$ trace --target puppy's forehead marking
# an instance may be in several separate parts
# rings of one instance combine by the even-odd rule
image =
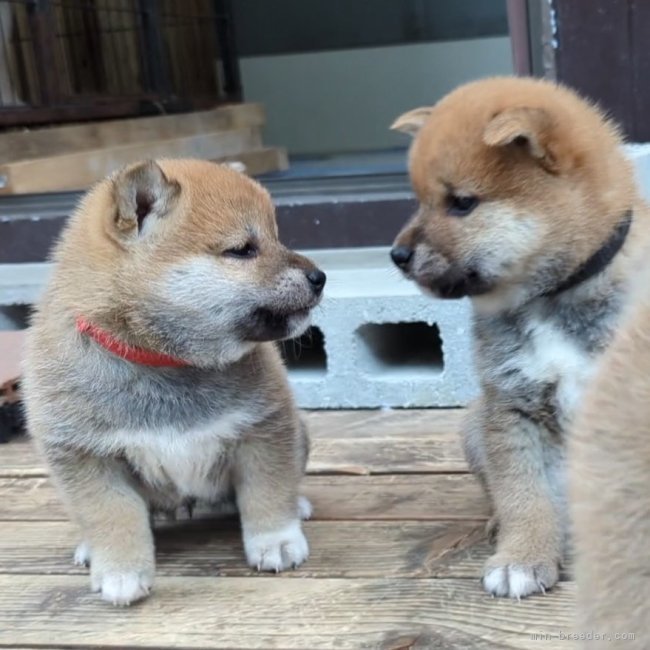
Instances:
[[[458,106],[444,103],[434,109],[428,121],[414,140],[409,157],[409,169],[415,191],[422,197],[450,190],[459,195],[478,195],[489,194],[500,185],[507,170],[503,164],[503,157],[497,148],[487,146],[483,140],[483,133],[490,117],[489,111],[482,107],[468,107],[464,101]]]
[[[243,245],[248,240],[277,239],[277,230],[273,206],[269,199],[262,193],[245,191],[229,196],[221,196],[215,191],[208,196],[193,197],[188,212],[180,226],[182,240],[187,241],[191,249],[198,252],[210,246],[218,246],[225,242],[230,246]]]

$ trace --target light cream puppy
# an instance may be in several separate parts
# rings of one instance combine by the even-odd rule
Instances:
[[[570,501],[575,541],[575,569],[578,592],[576,632],[596,633],[605,637],[591,639],[586,647],[601,648],[650,647],[650,579],[647,574],[650,563],[650,266],[647,252],[639,261],[641,272],[633,281],[631,299],[621,327],[605,355],[577,418],[569,450],[570,468]]]

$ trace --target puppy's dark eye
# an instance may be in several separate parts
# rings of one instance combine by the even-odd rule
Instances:
[[[256,257],[258,250],[252,243],[247,243],[240,247],[228,249],[224,251],[224,255],[229,257],[240,258],[246,259]]]
[[[470,214],[478,205],[480,201],[477,196],[464,196],[450,195],[447,200],[447,211],[450,216],[464,217]]]

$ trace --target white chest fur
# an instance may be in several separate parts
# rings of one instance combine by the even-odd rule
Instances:
[[[239,435],[244,427],[250,423],[250,414],[236,411],[229,413],[206,425],[181,431],[170,428],[151,431],[119,431],[115,433],[115,443],[142,480],[154,487],[173,484],[181,497],[193,497],[207,501],[214,500],[224,491],[227,477],[217,471],[219,467],[226,469],[229,463],[227,455],[232,447],[232,443]]]
[[[530,344],[513,360],[526,377],[532,381],[546,383],[553,383],[557,385],[556,400],[562,415],[571,417],[578,405],[584,388],[594,368],[594,359],[583,350],[577,341],[573,340],[557,326],[544,320],[532,318],[527,329]]]

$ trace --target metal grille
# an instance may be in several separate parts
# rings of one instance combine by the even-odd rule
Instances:
[[[232,16],[228,0],[0,0],[0,126],[67,121],[188,110],[240,99],[241,88],[233,35]]]

